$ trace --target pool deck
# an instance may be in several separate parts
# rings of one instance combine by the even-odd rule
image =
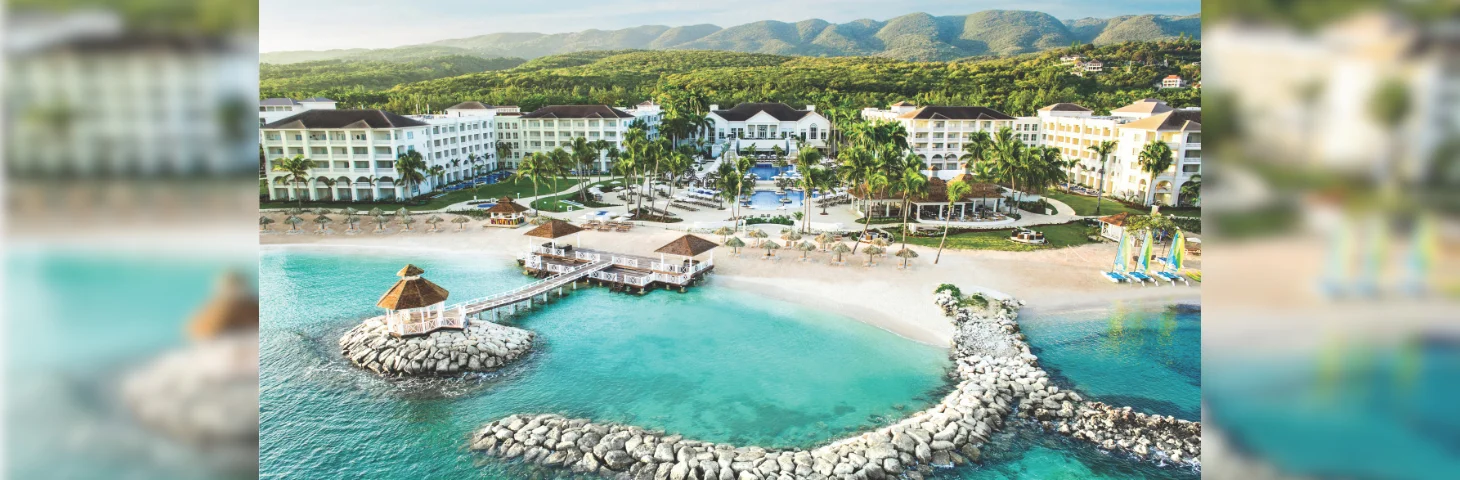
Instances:
[[[544,245],[535,246],[519,260],[525,271],[536,276],[544,277],[578,271],[584,267],[606,263],[606,265],[580,276],[591,283],[607,286],[616,291],[637,291],[643,293],[655,288],[676,289],[682,292],[698,283],[714,269],[713,259],[709,261],[676,262],[666,259],[567,246]]]

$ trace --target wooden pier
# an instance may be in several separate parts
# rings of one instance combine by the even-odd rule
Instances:
[[[585,274],[590,282],[610,287],[616,291],[635,291],[643,293],[654,288],[676,289],[682,292],[696,284],[714,270],[713,261],[707,262],[688,260],[680,262],[592,249],[545,245],[532,247],[520,262],[528,272],[539,275],[559,275],[565,272],[578,271],[588,266],[604,265]]]

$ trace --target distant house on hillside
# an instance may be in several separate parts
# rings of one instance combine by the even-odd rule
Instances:
[[[1079,65],[1084,71],[1089,72],[1099,72],[1103,70],[1103,63],[1098,60],[1090,60]]]
[[[1082,60],[1084,57],[1077,55],[1069,55],[1060,57],[1060,63],[1076,63]]]
[[[1165,89],[1174,88],[1184,88],[1185,83],[1181,76],[1174,75],[1169,75],[1164,78],[1161,83],[1161,88]]]

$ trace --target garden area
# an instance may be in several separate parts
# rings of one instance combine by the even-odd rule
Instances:
[[[1071,223],[1031,227],[1035,230],[1043,233],[1047,243],[1040,245],[1018,243],[1010,240],[1013,229],[985,230],[968,230],[954,229],[950,231],[947,237],[946,249],[973,250],[1028,251],[1075,246],[1090,243],[1088,238],[1091,227],[1086,226],[1083,222],[1071,222]],[[941,240],[942,229],[925,229],[929,236],[908,236],[908,244],[937,248]],[[892,238],[900,243],[902,237],[894,233]]]
[[[538,199],[530,207],[545,212],[568,212],[584,208],[596,208],[620,205],[616,203],[607,203],[590,200],[584,201],[583,196],[579,191]],[[609,187],[622,185],[622,180],[606,180],[590,184],[586,188],[598,187],[605,190]],[[614,195],[606,193],[605,197]]]
[[[1063,192],[1050,191],[1045,197],[1064,203],[1072,208],[1077,215],[1085,216],[1096,215],[1095,211],[1097,201],[1096,197],[1080,195]],[[1133,215],[1144,215],[1150,213],[1150,208],[1124,204],[1107,196],[1100,203],[1100,216],[1112,215],[1124,212]],[[1202,209],[1194,207],[1175,207],[1163,206],[1160,211],[1164,215],[1200,218]]]
[[[516,198],[533,196],[533,186],[531,181],[525,179],[516,181],[506,180],[495,184],[478,186],[474,188],[442,193],[424,193],[409,205],[396,201],[383,201],[379,202],[365,201],[357,202],[335,201],[306,201],[302,204],[305,209],[320,208],[341,209],[347,207],[366,209],[377,207],[387,210],[394,210],[404,207],[411,211],[426,211],[439,210],[454,204],[475,199],[484,200],[496,199],[505,196]],[[293,208],[301,205],[296,201],[264,201],[260,203],[260,209],[285,208]],[[572,179],[558,180],[559,189],[568,189],[577,184],[578,180]],[[539,182],[538,194],[552,194],[551,182]],[[419,202],[424,199],[424,204]]]

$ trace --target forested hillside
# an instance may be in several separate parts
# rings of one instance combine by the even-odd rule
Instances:
[[[794,105],[817,104],[819,109],[848,114],[867,106],[882,106],[902,99],[921,104],[990,106],[1014,115],[1030,115],[1038,108],[1056,102],[1077,102],[1100,112],[1145,97],[1162,98],[1177,106],[1199,106],[1200,92],[1190,89],[1161,90],[1154,87],[1164,75],[1176,73],[1191,81],[1200,80],[1200,42],[1186,38],[1171,41],[1133,42],[1101,46],[1085,44],[1072,51],[1105,61],[1105,71],[1081,77],[1072,73],[1072,65],[1059,63],[1058,57],[1072,53],[1071,47],[1004,58],[976,58],[953,62],[915,62],[873,57],[799,57],[715,51],[639,51],[585,52],[538,58],[508,70],[469,74],[403,84],[389,89],[361,88],[362,80],[317,88],[296,89],[265,86],[262,96],[327,96],[352,107],[361,105],[414,114],[429,104],[435,109],[468,100],[521,106],[525,112],[545,105],[582,103],[632,105],[670,90],[689,92],[709,102],[728,106],[741,101],[777,101]],[[307,75],[291,80],[301,85],[326,85],[330,82]]]
[[[651,25],[615,30],[592,30],[552,34],[530,33],[498,33],[388,49],[278,52],[261,53],[262,63],[286,63],[332,59],[373,59],[416,58],[424,53],[500,57],[536,58],[573,52],[638,49],[661,50],[710,50],[804,56],[876,56],[915,61],[953,60],[964,57],[1029,53],[1068,46],[1073,42],[1105,44],[1127,41],[1147,41],[1200,36],[1200,16],[1139,15],[1063,22],[1048,14],[1031,11],[991,10],[965,15],[935,16],[925,13],[913,13],[882,21],[862,19],[836,25],[817,18],[792,23],[768,20],[723,28],[706,24],[678,27]]]
[[[261,64],[259,74],[261,91],[319,91],[342,87],[349,88],[359,87],[369,90],[384,90],[400,84],[488,71],[508,69],[522,64],[525,60],[518,58],[503,58],[487,59],[471,56],[452,55],[409,61],[330,60],[283,65]]]

